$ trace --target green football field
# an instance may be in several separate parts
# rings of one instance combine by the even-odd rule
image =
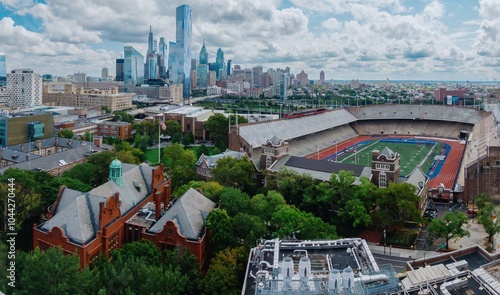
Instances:
[[[443,143],[435,142],[427,144],[408,143],[384,142],[374,140],[365,144],[356,147],[356,153],[354,153],[352,149],[341,156],[336,160],[339,162],[351,164],[356,164],[371,167],[372,150],[377,150],[381,151],[386,147],[390,148],[392,151],[400,154],[401,176],[409,175],[417,165],[420,165],[424,173],[427,173],[433,162],[435,155],[439,154],[444,145]]]

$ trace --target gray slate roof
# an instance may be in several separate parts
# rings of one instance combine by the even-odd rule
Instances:
[[[394,159],[396,157],[396,153],[390,149],[390,148],[386,146],[380,153],[380,155],[386,155],[384,156],[388,159]]]
[[[162,231],[167,221],[171,220],[175,222],[179,229],[180,234],[191,240],[198,240],[204,228],[206,219],[210,211],[217,205],[193,188],[190,188],[187,192],[182,195],[172,206],[149,230],[149,232],[158,233]]]
[[[55,214],[52,218],[39,226],[40,230],[51,231],[55,226],[59,226],[70,240],[79,244],[90,241],[94,238],[99,226],[98,222],[99,218],[99,202],[106,202],[108,197],[112,195],[116,192],[119,192],[121,202],[120,209],[122,217],[137,204],[149,195],[151,191],[152,173],[153,168],[144,163],[139,165],[123,164],[123,186],[118,186],[114,181],[109,181],[102,185],[86,193],[66,188],[63,192]],[[141,191],[138,191],[135,185],[141,186]]]
[[[230,157],[238,159],[241,159],[245,154],[244,152],[240,152],[236,151],[227,150],[224,152],[216,155],[208,156],[202,154],[196,163],[196,165],[199,165],[205,160],[208,166],[211,167],[215,167],[217,161],[222,158],[226,157]]]

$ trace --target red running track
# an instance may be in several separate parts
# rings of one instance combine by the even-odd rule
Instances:
[[[429,188],[437,188],[442,183],[446,189],[453,190],[454,183],[459,171],[460,162],[466,146],[455,140],[451,140],[436,138],[415,137],[413,136],[409,138],[416,138],[431,139],[437,142],[441,142],[450,145],[450,151],[446,158],[442,168],[437,176],[430,180]],[[323,159],[334,154],[336,151],[341,151],[358,143],[369,140],[377,140],[387,138],[402,138],[406,136],[389,136],[385,137],[377,136],[375,137],[364,135],[343,142],[337,145],[334,145],[330,147],[311,154],[306,158],[315,159]]]

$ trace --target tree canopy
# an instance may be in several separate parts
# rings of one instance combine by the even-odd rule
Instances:
[[[220,183],[221,185],[231,187],[238,188],[249,194],[253,194],[255,190],[256,182],[254,177],[255,173],[255,167],[248,157],[237,158],[229,157],[223,157],[217,161],[216,165],[211,172],[214,180]]]
[[[461,212],[457,211],[453,212],[448,212],[441,218],[437,218],[433,219],[429,225],[429,232],[437,238],[444,238],[446,242],[445,248],[448,249],[449,240],[453,238],[456,239],[461,238],[466,236],[470,236],[470,234],[467,230],[463,229],[463,225],[467,224],[468,220],[467,216]]]

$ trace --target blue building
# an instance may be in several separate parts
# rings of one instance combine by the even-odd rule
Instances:
[[[201,64],[208,65],[208,53],[205,46],[205,40],[203,40],[203,44],[199,54],[199,63]]]
[[[131,46],[124,46],[124,80],[125,84],[132,85],[138,84],[143,82],[144,78],[144,56],[139,52]]]
[[[191,67],[191,47],[192,25],[192,11],[189,5],[183,5],[176,8],[176,42],[170,42],[169,65],[169,80],[174,83],[183,83],[183,94],[184,98],[189,98],[191,91],[190,71]]]

